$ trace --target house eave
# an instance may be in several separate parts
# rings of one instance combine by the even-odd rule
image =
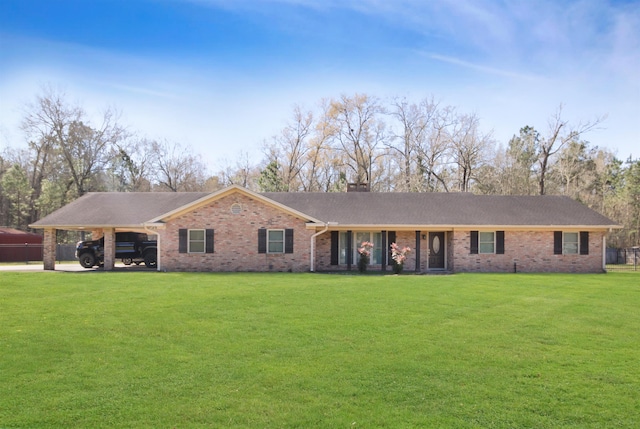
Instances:
[[[390,231],[431,231],[435,232],[442,231],[469,230],[491,230],[520,231],[524,230],[529,231],[533,230],[538,231],[563,230],[567,231],[571,230],[590,231],[607,231],[613,229],[622,229],[621,225],[519,225],[476,225],[425,224],[341,224],[335,223],[329,226],[329,230],[338,231],[369,231],[373,230]],[[317,229],[324,228],[326,224],[322,222],[318,223],[307,223],[307,229]]]
[[[55,224],[40,225],[36,223],[28,225],[31,229],[55,229],[59,230],[80,231],[94,230],[97,229],[113,228],[117,230],[121,230],[144,229],[144,224],[97,224],[77,225]]]

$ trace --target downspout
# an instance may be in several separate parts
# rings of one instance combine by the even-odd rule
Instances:
[[[155,235],[157,237],[157,241],[156,262],[157,266],[156,269],[157,271],[161,271],[160,253],[160,244],[161,246],[160,238],[160,234],[158,234],[157,230],[151,230],[145,223],[144,225],[144,229],[147,234]]]
[[[606,272],[606,235],[608,234],[603,234],[602,251],[602,268],[603,272]],[[613,231],[612,230],[610,227],[609,232]]]
[[[315,257],[314,259],[315,251],[315,238],[320,235],[328,231],[329,225],[337,225],[337,223],[333,222],[329,222],[325,223],[324,229],[314,234],[310,237],[310,271],[313,272],[315,271]]]

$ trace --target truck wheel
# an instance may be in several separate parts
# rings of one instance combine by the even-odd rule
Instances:
[[[84,253],[79,256],[79,261],[81,266],[85,268],[92,268],[95,264],[95,258],[93,254],[89,253]]]
[[[147,268],[155,268],[157,265],[157,256],[155,252],[146,252],[144,256],[144,261]]]
[[[124,265],[128,265],[127,266],[132,264],[132,259],[130,258],[123,258],[122,261]]]

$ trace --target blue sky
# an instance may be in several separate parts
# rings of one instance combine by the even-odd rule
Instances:
[[[544,132],[549,118],[562,103],[564,118],[575,124],[608,115],[601,128],[584,137],[594,145],[610,148],[621,158],[640,157],[640,1],[563,0],[518,1],[498,0],[63,0],[1,0],[0,5],[0,147],[25,145],[19,126],[23,108],[48,82],[65,90],[69,100],[80,104],[94,116],[109,105],[122,111],[121,122],[148,138],[164,138],[192,146],[214,170],[239,156],[242,150],[259,161],[261,142],[276,134],[290,117],[294,103],[314,110],[320,99],[365,92],[379,97],[404,96],[413,101],[431,96],[466,113],[476,112],[485,131],[493,130],[495,140],[504,144],[526,124]]]

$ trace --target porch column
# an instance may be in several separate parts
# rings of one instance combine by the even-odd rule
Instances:
[[[382,244],[381,261],[381,271],[384,271],[383,272],[387,270],[387,257],[388,253],[387,236],[387,231],[383,230],[382,232],[381,230],[382,241],[381,246]]]
[[[114,269],[115,259],[115,233],[114,228],[104,228],[104,271],[110,271]]]
[[[353,255],[353,254],[352,231],[348,229],[347,234],[347,252],[346,256],[347,268],[348,271],[352,271],[351,270]]]
[[[56,251],[57,239],[57,230],[53,228],[44,228],[43,249],[43,264],[44,270],[55,270]]]

